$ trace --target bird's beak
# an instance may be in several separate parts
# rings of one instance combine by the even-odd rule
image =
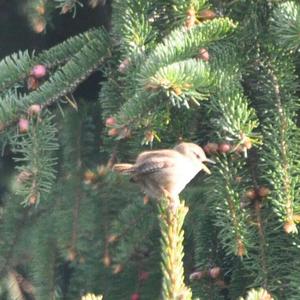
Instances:
[[[202,164],[202,168],[206,173],[210,175],[211,173],[211,172],[208,168],[203,162]]]
[[[215,161],[214,161],[210,159],[206,158],[202,163],[202,168],[206,173],[210,175],[211,173],[211,171],[209,169],[203,162],[207,162],[210,163],[215,164]]]
[[[206,158],[204,162],[213,163],[211,164],[216,164],[216,162],[210,159]]]

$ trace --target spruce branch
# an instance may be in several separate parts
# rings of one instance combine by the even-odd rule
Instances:
[[[57,223],[61,225],[57,229],[60,234],[57,240],[58,244],[64,255],[67,251],[68,260],[73,261],[77,254],[78,237],[80,230],[79,218],[80,214],[80,210],[84,196],[82,181],[83,177],[83,168],[82,157],[83,147],[82,143],[83,135],[83,115],[82,111],[78,112],[67,110],[62,122],[62,126],[63,130],[60,133],[60,141],[62,145],[64,159],[61,168],[62,177],[59,182],[59,189],[64,192],[60,194],[61,200],[56,204],[57,216],[62,214]],[[59,228],[62,227],[63,231]]]
[[[173,105],[179,108],[183,105],[188,108],[190,107],[189,102],[199,105],[198,100],[203,100],[208,98],[209,91],[211,88],[215,80],[213,74],[211,74],[209,66],[203,62],[191,59],[189,60],[183,61],[166,66],[159,69],[154,76],[153,76],[146,82],[144,87],[148,91],[152,91],[156,92],[162,89],[170,99]]]
[[[0,94],[11,88],[15,85],[24,81],[29,74],[32,67],[37,64],[44,64],[48,70],[50,70],[65,63],[69,60],[87,44],[92,40],[99,38],[102,29],[96,28],[98,29],[92,29],[84,33],[71,37],[65,41],[53,47],[38,54],[31,54],[27,51],[15,53],[6,57],[0,61]]]
[[[240,204],[241,194],[241,188],[236,180],[241,174],[242,168],[245,163],[224,155],[223,155],[217,159],[219,166],[218,171],[212,180],[215,180],[215,186],[222,186],[222,189],[215,190],[215,194],[221,201],[216,208],[217,209],[216,224],[220,229],[219,237],[227,253],[233,254],[241,257],[247,255],[247,248],[251,242],[251,230],[248,229],[247,220],[248,215],[247,211],[242,208]]]
[[[83,81],[101,65],[108,54],[108,41],[106,36],[104,33],[99,39],[91,41],[86,45],[65,65],[51,76],[49,80],[44,84],[38,90],[23,98],[23,102],[40,103],[46,105],[46,106],[51,104],[64,95],[70,93]],[[38,100],[41,96],[45,101]]]
[[[112,34],[116,40],[120,41],[120,45],[123,52],[125,56],[144,51],[145,45],[151,41],[155,36],[150,20],[151,8],[152,1],[124,0],[115,0],[113,4],[112,25],[113,23]]]
[[[191,285],[194,297],[198,296],[201,299],[219,299],[220,295],[219,296],[220,289],[210,277],[209,279],[209,269],[213,266],[221,266],[226,264],[222,257],[222,246],[217,237],[218,229],[214,224],[215,215],[214,211],[209,209],[210,204],[214,207],[209,196],[212,193],[210,188],[208,188],[210,178],[206,178],[201,184],[194,187],[188,194],[190,206],[190,211],[185,228],[191,228],[192,232],[194,249],[193,253],[194,259],[194,272],[190,274]],[[195,279],[192,277],[199,274],[204,277],[199,280]]]
[[[262,203],[261,205],[260,200],[256,200],[254,204],[255,217],[256,219],[256,224],[258,232],[259,240],[259,247],[260,253],[259,255],[261,270],[263,277],[262,285],[265,286],[263,287],[268,286],[268,273],[269,267],[267,257],[267,245],[265,229],[262,212],[261,213],[262,207]]]
[[[192,9],[196,11],[200,11],[208,7],[208,4],[206,0],[191,0],[185,1],[177,0],[173,0],[173,6],[176,11],[179,11],[186,14],[189,9]]]
[[[127,101],[122,105],[116,118],[120,124],[129,126],[131,128],[138,128],[146,123],[152,124],[154,118],[158,118],[156,122],[161,124],[166,117],[166,111],[170,111],[170,104],[189,107],[193,103],[198,104],[199,100],[207,98],[210,93],[215,87],[215,73],[210,71],[209,65],[205,63],[192,58],[198,54],[199,48],[224,38],[234,30],[236,25],[228,18],[220,19],[202,23],[188,30],[184,29],[177,29],[171,32],[150,54],[147,59],[135,68],[136,77],[127,78],[131,80],[128,84],[132,87],[128,94]],[[159,110],[163,115],[156,114]],[[246,119],[252,118],[252,111],[250,116]],[[132,83],[136,83],[134,89]]]
[[[0,276],[2,279],[9,270],[14,267],[14,259],[15,251],[23,233],[25,225],[29,218],[29,211],[26,207],[25,209],[19,205],[19,198],[15,197],[8,196],[5,200],[5,208],[3,218],[0,224],[0,234],[4,237],[3,242],[0,249],[1,260],[0,271]]]
[[[30,69],[34,64],[30,55],[27,51],[22,52],[20,51],[2,59],[0,62],[0,91],[1,92],[11,87],[16,83],[20,81],[25,79],[28,74]]]
[[[243,146],[247,140],[253,144],[260,144],[261,138],[256,130],[259,125],[259,121],[254,108],[252,108],[249,100],[245,95],[241,83],[241,75],[242,62],[239,62],[237,57],[236,50],[231,44],[223,45],[222,44],[212,48],[216,52],[215,57],[216,57],[211,66],[211,72],[215,75],[216,81],[215,88],[210,101],[206,106],[212,111],[212,117],[215,122],[214,122],[213,126],[221,138],[227,140],[228,142]]]
[[[261,282],[258,283],[263,287],[267,288],[269,284],[269,276],[270,263],[268,259],[268,250],[267,243],[268,245],[266,229],[265,218],[269,211],[265,206],[265,199],[257,196],[257,191],[259,191],[258,178],[261,178],[258,176],[259,164],[258,166],[257,152],[254,152],[249,156],[248,161],[248,168],[250,172],[252,178],[251,183],[253,184],[255,193],[255,199],[250,200],[251,202],[248,208],[252,210],[254,224],[258,234],[258,238],[257,242],[259,251],[259,254],[256,260],[259,265],[261,276]],[[257,248],[256,246],[253,248]]]
[[[78,239],[79,225],[80,227],[79,220],[80,212],[82,197],[82,193],[80,184],[79,183],[76,189],[76,197],[73,209],[72,216],[73,214],[72,221],[72,232],[71,236],[70,243],[69,253],[76,255],[76,244],[78,243]]]
[[[270,30],[276,44],[280,45],[282,48],[290,50],[295,51],[299,48],[300,44],[300,7],[299,3],[292,1],[287,1],[282,3],[275,9],[274,9],[270,24]]]
[[[285,54],[280,51],[276,50],[271,47],[275,51],[271,54],[267,53],[268,58],[264,62],[260,62],[260,81],[254,91],[256,99],[260,99],[258,106],[262,112],[264,108],[264,113],[260,116],[263,126],[262,130],[264,138],[264,143],[262,150],[261,166],[265,173],[267,180],[273,189],[272,197],[273,201],[274,211],[283,223],[284,229],[287,233],[297,233],[296,223],[298,223],[299,214],[298,187],[300,178],[297,170],[299,164],[300,150],[298,141],[300,133],[297,124],[297,119],[296,112],[299,106],[299,100],[295,94],[298,89],[295,72],[295,68],[290,58]]]
[[[274,94],[276,102],[275,108],[276,107],[280,122],[279,129],[279,136],[281,156],[281,160],[283,175],[282,182],[283,180],[283,189],[286,196],[285,205],[286,215],[285,219],[287,224],[294,224],[293,197],[291,193],[292,189],[292,185],[290,173],[290,168],[288,160],[287,136],[288,124],[288,119],[284,107],[283,107],[280,93],[280,89],[278,79],[274,72],[270,68],[270,74],[273,86],[274,86]],[[291,231],[297,231],[295,228]]]
[[[57,130],[53,122],[54,115],[47,114],[41,118],[33,118],[29,126],[29,132],[20,137],[18,136],[14,136],[11,141],[14,153],[17,154],[15,161],[23,164],[16,167],[19,172],[16,182],[16,194],[17,194],[23,197],[22,205],[31,205],[39,203],[41,196],[44,200],[47,194],[51,191],[55,178],[57,158],[54,154],[58,147],[57,135]]]
[[[187,287],[184,282],[184,269],[182,260],[184,255],[183,243],[184,233],[182,228],[184,220],[188,210],[184,202],[170,204],[168,199],[162,199],[159,203],[159,219],[161,231],[162,261],[162,271],[163,275],[162,292],[162,296],[164,300],[187,300],[192,299],[192,294],[190,288]]]
[[[204,47],[213,42],[215,42],[224,38],[234,31],[236,24],[228,18],[220,18],[209,22],[205,22],[193,27],[189,30],[182,28],[176,29],[173,31],[159,44],[155,48],[141,67],[140,78],[146,80],[153,76],[158,70],[160,68],[176,62],[194,57],[198,54],[199,48]]]
[[[56,278],[57,250],[57,245],[55,237],[53,227],[54,221],[52,213],[39,219],[37,225],[33,230],[32,235],[32,249],[35,249],[32,253],[32,258],[30,266],[30,270],[32,274],[32,282],[36,289],[35,292],[35,296],[37,299],[44,300],[55,299],[57,294],[59,296],[59,289],[57,285]]]
[[[1,120],[1,129],[3,130],[17,121],[20,114],[26,112],[31,104],[40,104],[42,108],[48,107],[66,95],[74,91],[78,85],[90,75],[97,70],[100,65],[102,64],[109,54],[108,43],[108,36],[103,30],[98,36],[98,38],[92,40],[87,44],[68,61],[62,68],[57,71],[37,90],[25,96],[14,99],[6,100],[15,103],[15,105],[11,111],[6,111],[5,115],[1,110],[5,109],[4,107],[0,106],[0,116],[4,115],[4,120]]]

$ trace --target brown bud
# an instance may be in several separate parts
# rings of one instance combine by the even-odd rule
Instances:
[[[77,255],[75,250],[73,249],[69,249],[67,255],[67,260],[69,261],[73,261],[75,260]]]
[[[60,14],[65,14],[69,12],[72,8],[71,5],[67,4],[65,4],[62,8]]]
[[[158,84],[153,82],[150,82],[146,83],[144,87],[146,91],[151,92],[156,92],[160,90],[161,86]]]
[[[104,6],[106,4],[106,0],[89,0],[89,6],[93,8],[95,8],[99,5],[100,6]]]
[[[237,176],[236,175],[235,180],[237,183],[241,183],[242,179],[242,177],[241,176]]]
[[[16,179],[18,183],[22,183],[30,179],[32,175],[33,175],[31,171],[25,170],[22,171],[18,174],[17,179]]]
[[[155,135],[154,135],[153,131],[149,130],[145,132],[145,141],[148,143],[152,143],[154,139]]]
[[[19,132],[21,133],[25,133],[28,132],[29,128],[29,121],[27,119],[21,118],[18,123],[19,128]]]
[[[27,80],[27,88],[30,92],[31,91],[38,89],[39,85],[39,81],[33,76],[29,76]]]
[[[111,258],[108,253],[106,253],[103,258],[103,263],[105,267],[109,267],[111,264]]]
[[[258,195],[263,198],[263,197],[267,197],[270,193],[270,189],[269,188],[265,186],[260,186],[262,187],[259,187],[258,191]]]
[[[105,176],[107,174],[108,170],[107,166],[103,165],[101,165],[97,167],[97,172],[100,177]]]
[[[207,272],[205,271],[197,271],[192,273],[191,273],[189,277],[190,281],[197,280],[199,280],[207,276]]]
[[[38,18],[33,19],[32,24],[33,30],[37,33],[42,33],[45,29],[46,25],[46,21],[42,17],[38,17]]]
[[[210,56],[209,55],[209,51],[208,53],[207,49],[203,48],[201,48],[200,47],[199,52],[197,56],[198,59],[205,61],[209,61]]]
[[[108,243],[112,243],[116,241],[118,238],[119,237],[115,234],[112,234],[107,237],[107,241]]]
[[[182,92],[182,91],[180,87],[174,86],[170,89],[178,96],[183,93]]]
[[[29,204],[32,205],[36,204],[37,200],[37,196],[33,194],[33,196],[32,194],[29,198]]]
[[[184,24],[187,29],[188,29],[192,28],[195,24],[197,20],[196,16],[194,15],[190,15],[192,16],[187,16],[187,17]]]
[[[116,120],[115,118],[111,116],[112,117],[108,117],[105,122],[105,126],[107,127],[111,127],[116,125]]]
[[[252,143],[250,139],[248,137],[244,142],[243,144],[246,149],[248,150],[252,148]]]
[[[38,104],[34,104],[30,106],[27,111],[29,115],[35,115],[39,114],[41,110],[41,106]]]
[[[91,184],[91,183],[95,182],[96,178],[97,178],[96,174],[92,171],[90,170],[86,170],[84,173],[83,178],[84,176],[84,183],[87,184]]]
[[[118,135],[120,139],[121,137],[121,139],[130,138],[131,136],[131,131],[127,126],[123,126],[119,131]]]
[[[208,154],[213,154],[217,153],[219,147],[218,144],[214,143],[209,143],[204,146],[204,151]]]
[[[130,59],[126,58],[120,63],[120,64],[118,68],[118,71],[123,74],[125,73],[128,68],[130,64]]]
[[[45,6],[42,4],[38,5],[35,7],[36,12],[41,15],[44,15],[45,13]]]
[[[252,189],[248,189],[245,193],[245,196],[250,200],[255,200],[257,198],[257,194],[255,189],[251,188]]]
[[[206,10],[201,11],[199,15],[199,16],[201,19],[202,20],[211,20],[215,18],[216,17],[216,13],[212,10],[208,9],[204,9]]]
[[[112,137],[115,137],[119,135],[119,130],[116,128],[112,128],[108,131],[108,135]]]
[[[295,222],[291,220],[284,223],[284,231],[288,234],[293,233],[297,233],[298,231],[295,223],[293,223]]]
[[[240,154],[244,153],[246,151],[246,147],[244,145],[240,144],[238,145],[235,147],[234,147],[233,151],[234,149],[235,153]]]
[[[150,200],[148,196],[146,194],[143,199],[144,206],[145,205],[147,205],[148,204]]]
[[[123,271],[123,266],[120,264],[118,264],[114,266],[113,269],[113,274],[117,274]]]
[[[214,267],[210,269],[209,272],[209,276],[214,279],[215,279],[220,276],[221,272],[221,268],[219,267]]]
[[[224,153],[224,154],[229,152],[231,149],[231,145],[227,143],[221,143],[220,145],[219,143],[218,150],[220,153]]]
[[[251,203],[248,201],[244,199],[241,199],[240,206],[241,209],[244,209],[250,206]]]
[[[237,242],[237,246],[236,244],[237,248],[236,255],[240,257],[244,256],[246,253],[246,249],[244,244],[242,240],[239,239]]]
[[[196,15],[196,11],[192,8],[190,8],[187,12],[187,16],[195,16]]]

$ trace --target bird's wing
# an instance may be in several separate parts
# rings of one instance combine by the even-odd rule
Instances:
[[[175,163],[174,156],[172,155],[161,155],[161,152],[156,155],[153,155],[153,153],[151,153],[151,157],[147,155],[146,155],[138,160],[137,161],[135,170],[136,174],[143,175],[144,175],[156,172],[161,170],[165,168],[173,167]]]

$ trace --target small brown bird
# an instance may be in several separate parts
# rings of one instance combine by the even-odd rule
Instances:
[[[113,170],[121,173],[131,175],[133,181],[139,184],[147,196],[158,199],[165,197],[176,199],[180,193],[191,180],[196,176],[199,171],[203,170],[210,175],[212,173],[203,162],[215,163],[206,157],[205,153],[201,147],[193,143],[180,143],[172,149],[166,149],[142,152],[137,158],[135,164],[120,163],[113,166]]]

